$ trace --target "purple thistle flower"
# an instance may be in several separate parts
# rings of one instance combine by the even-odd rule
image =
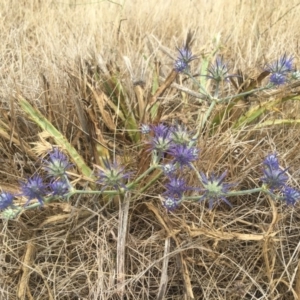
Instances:
[[[180,199],[177,199],[173,197],[169,196],[168,196],[164,198],[162,198],[162,202],[163,206],[167,209],[168,212],[175,210],[180,205],[181,201]]]
[[[288,186],[285,186],[283,190],[283,199],[288,203],[286,204],[295,206],[296,201],[300,200],[300,191],[299,191]]]
[[[268,168],[277,169],[279,168],[279,162],[277,156],[277,154],[275,153],[271,153],[273,154],[270,154],[264,159],[263,164],[267,166]]]
[[[50,176],[56,178],[60,178],[66,175],[66,170],[72,166],[73,165],[68,162],[68,157],[57,148],[54,148],[52,152],[49,153],[49,157],[48,159],[44,161],[45,165],[44,168],[48,174]]]
[[[151,150],[156,150],[159,154],[163,154],[164,153],[169,149],[172,142],[170,128],[163,124],[160,124],[156,126],[152,126],[152,130],[154,135],[152,139],[153,140],[148,141],[151,146]]]
[[[229,70],[226,63],[223,62],[223,58],[221,57],[217,57],[215,63],[210,65],[210,66],[207,70],[210,75],[206,75],[206,77],[207,77],[216,81],[216,82],[220,82],[228,80],[230,77],[234,77],[237,75],[228,75]]]
[[[58,180],[53,182],[49,185],[53,195],[59,196],[63,196],[69,192],[70,188],[69,184],[66,181],[62,180]]]
[[[267,65],[266,70],[273,74],[275,73],[284,74],[292,71],[293,69],[293,61],[294,57],[293,56],[289,56],[289,58],[285,53],[284,55],[279,58],[279,59],[272,63]]]
[[[285,53],[281,58],[272,63],[267,65],[266,70],[271,73],[270,80],[271,83],[275,85],[280,85],[284,84],[287,80],[287,73],[292,72],[293,70],[293,61],[294,57],[292,56],[288,57]]]
[[[270,77],[270,82],[273,84],[278,86],[281,85],[285,84],[287,80],[287,77],[284,75],[280,73],[273,73]]]
[[[273,191],[277,189],[282,189],[285,185],[288,179],[287,175],[286,174],[287,169],[282,170],[280,169],[278,160],[276,154],[271,154],[266,157],[266,158],[263,163],[265,167],[263,171],[264,175],[261,179],[268,187],[271,191]]]
[[[171,137],[174,144],[188,144],[195,141],[190,136],[190,134],[185,127],[177,124],[177,125],[174,126],[170,128],[171,133]]]
[[[154,137],[165,136],[165,135],[170,133],[170,130],[168,126],[161,123],[157,125],[152,125],[151,128],[153,132],[154,136]]]
[[[112,163],[112,165],[106,157],[103,161],[105,168],[99,171],[99,175],[98,173],[99,179],[96,181],[100,184],[103,185],[102,191],[105,189],[109,188],[113,188],[116,190],[122,189],[120,188],[126,189],[126,185],[122,182],[130,177],[131,173],[125,173],[124,171],[124,167],[119,166],[117,163]]]
[[[167,190],[166,191],[164,194],[174,198],[182,198],[182,197],[187,190],[191,190],[191,188],[187,186],[185,180],[180,178],[172,177],[170,178],[169,179],[169,184],[168,182],[165,186]]]
[[[21,187],[22,193],[21,195],[23,195],[28,198],[26,205],[33,199],[37,199],[42,206],[43,204],[43,199],[47,194],[47,185],[44,184],[42,179],[39,175],[35,175],[35,176],[29,179],[25,182],[21,183]]]
[[[7,207],[12,206],[14,197],[11,193],[6,192],[2,192],[0,195],[0,210],[6,209]]]
[[[167,153],[173,156],[173,160],[172,163],[174,164],[178,163],[179,164],[181,168],[186,165],[189,166],[190,166],[190,164],[198,158],[199,150],[195,147],[190,147],[186,145],[173,145]]]
[[[222,200],[232,208],[232,204],[225,198],[226,193],[228,193],[229,188],[230,188],[235,185],[233,184],[223,183],[224,180],[227,174],[227,171],[224,171],[219,177],[215,177],[213,173],[210,177],[207,177],[204,173],[200,172],[200,173],[204,187],[205,188],[200,190],[204,193],[198,201],[207,200],[209,201],[209,209],[211,210],[213,206],[214,202],[221,200]]]
[[[285,173],[286,173],[287,169],[283,170],[278,169],[266,168],[262,171],[264,172],[264,177],[261,178],[261,179],[268,187],[271,191],[273,191],[277,189],[282,189],[285,185],[288,179],[288,178]]]
[[[188,64],[192,61],[198,57],[192,55],[191,51],[186,47],[180,48],[182,49],[177,48],[179,55],[174,65],[175,70],[179,73],[185,71],[187,68],[188,70]]]

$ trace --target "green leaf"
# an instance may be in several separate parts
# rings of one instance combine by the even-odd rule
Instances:
[[[76,150],[56,128],[36,109],[24,98],[18,95],[18,100],[23,111],[28,114],[31,119],[42,129],[48,133],[55,140],[56,144],[60,146],[67,151],[71,159],[76,165],[82,174],[87,177],[92,178],[92,170],[87,166],[82,158]]]
[[[268,120],[264,122],[260,123],[256,125],[255,124],[255,129],[263,128],[268,126],[279,125],[300,125],[300,119],[278,119],[274,120]]]

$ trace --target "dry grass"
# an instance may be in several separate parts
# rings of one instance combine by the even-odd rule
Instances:
[[[287,1],[207,1],[203,0],[149,1],[134,0],[121,2],[74,0],[56,1],[13,0],[1,1],[0,36],[0,82],[0,136],[1,188],[17,193],[19,180],[39,170],[38,156],[31,143],[41,143],[40,129],[22,113],[17,103],[18,94],[26,97],[63,133],[91,167],[98,160],[93,137],[104,144],[134,168],[137,152],[129,134],[122,130],[123,123],[105,101],[116,96],[115,106],[123,95],[109,78],[114,73],[125,89],[127,105],[138,113],[136,102],[137,93],[131,81],[145,80],[142,98],[149,99],[155,77],[154,62],[160,66],[160,76],[167,77],[172,67],[175,45],[181,45],[189,29],[195,30],[193,50],[201,56],[214,50],[214,39],[219,33],[221,38],[220,53],[229,60],[234,70],[238,67],[251,75],[259,73],[264,63],[286,52],[300,59],[298,46],[300,22],[299,18],[300,4],[295,0]],[[124,203],[110,203],[104,206],[100,198],[77,197],[69,203],[56,203],[41,209],[23,213],[17,220],[0,223],[0,272],[1,276],[0,299],[193,299],[300,299],[300,253],[299,206],[291,208],[260,195],[238,197],[231,199],[234,209],[221,205],[210,212],[204,204],[186,203],[174,213],[166,214],[157,196],[163,189],[158,184],[144,194],[128,194]],[[197,167],[205,171],[222,171],[228,168],[231,182],[239,182],[238,188],[244,189],[258,185],[261,174],[260,160],[268,153],[277,150],[283,166],[290,166],[290,184],[300,189],[299,128],[289,126],[258,129],[249,128],[236,132],[227,130],[213,136],[204,135],[199,141],[201,157]],[[170,122],[178,118],[192,128],[196,112],[192,97],[170,88],[163,96],[164,108],[162,118]],[[299,118],[298,105],[288,103],[277,115]],[[132,63],[131,75],[122,56],[127,56]],[[93,107],[89,110],[84,106],[86,102]],[[191,174],[189,180],[192,185],[195,180]],[[54,143],[48,136],[47,143]],[[101,119],[92,117],[101,114]],[[104,103],[101,111],[100,99]],[[107,84],[111,92],[107,94]]]

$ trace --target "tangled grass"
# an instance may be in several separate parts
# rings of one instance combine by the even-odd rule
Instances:
[[[213,56],[215,49],[228,60],[234,72],[240,69],[250,78],[259,76],[265,63],[285,53],[292,54],[298,61],[299,15],[300,4],[293,0],[287,4],[277,0],[271,1],[197,1],[168,1],[93,2],[63,1],[18,1],[2,2],[1,28],[0,103],[0,134],[1,152],[0,185],[3,190],[18,194],[20,180],[39,172],[40,158],[51,146],[62,140],[67,141],[81,156],[85,167],[72,169],[73,183],[83,189],[89,186],[89,172],[95,164],[100,165],[103,157],[113,156],[134,171],[138,171],[149,163],[136,129],[143,121],[152,119],[170,124],[181,122],[193,130],[206,108],[197,102],[192,83],[180,74],[170,78],[176,53],[191,28],[194,33],[193,51],[201,58],[192,62],[192,68],[199,69],[200,63]],[[300,299],[299,230],[300,211],[298,204],[291,207],[260,194],[231,198],[232,208],[222,204],[210,211],[205,203],[185,203],[174,212],[166,213],[159,196],[164,191],[162,183],[156,183],[141,193],[128,192],[123,202],[119,196],[107,201],[106,197],[79,195],[66,202],[52,203],[42,208],[23,212],[14,220],[0,220],[0,272],[1,276],[0,299],[283,299]],[[299,127],[298,80],[292,85],[259,94],[236,104],[229,117],[222,120],[216,130],[203,130],[197,141],[201,152],[197,167],[208,172],[227,169],[231,182],[237,182],[239,190],[258,186],[262,173],[261,162],[267,153],[277,151],[283,166],[288,168],[289,182],[299,190]],[[235,129],[231,125],[250,109],[290,97],[296,98],[266,109],[255,121]],[[36,119],[32,118],[21,104],[24,99],[35,109]],[[153,104],[160,104],[155,111],[146,108],[149,101]],[[193,185],[196,179],[188,172],[188,184]],[[50,124],[59,132],[61,139],[49,129]],[[231,92],[232,85],[225,85],[223,93]],[[25,200],[21,198],[17,200],[22,204]]]

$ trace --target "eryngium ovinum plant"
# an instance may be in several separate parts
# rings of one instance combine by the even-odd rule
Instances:
[[[111,161],[107,158],[103,159],[103,166],[95,175],[95,183],[99,188],[92,190],[78,190],[72,184],[69,178],[68,171],[72,166],[67,156],[58,147],[54,147],[42,161],[42,173],[20,183],[20,194],[14,194],[4,191],[0,193],[0,207],[2,219],[13,219],[23,211],[37,208],[58,200],[69,200],[71,196],[84,193],[89,194],[100,194],[108,196],[123,195],[128,191],[139,193],[139,183],[156,170],[161,174],[155,179],[162,182],[165,190],[160,196],[163,205],[168,212],[173,211],[184,201],[202,202],[206,201],[210,209],[222,201],[231,206],[230,197],[262,192],[277,200],[285,202],[289,205],[294,205],[300,198],[300,191],[288,185],[287,169],[280,167],[277,154],[273,153],[268,154],[262,163],[262,176],[260,180],[261,187],[245,190],[236,190],[237,184],[226,183],[226,171],[221,174],[207,174],[195,167],[194,163],[199,159],[200,149],[197,148],[197,142],[200,131],[207,121],[215,106],[221,103],[227,103],[235,98],[243,97],[255,92],[276,87],[285,84],[288,80],[299,79],[299,73],[293,69],[293,57],[283,56],[276,61],[266,66],[265,71],[269,76],[269,81],[266,86],[223,98],[219,98],[219,89],[222,84],[232,78],[240,75],[230,75],[228,67],[222,58],[218,57],[215,62],[207,68],[205,76],[214,82],[213,93],[208,92],[190,73],[189,63],[196,59],[187,46],[177,50],[179,54],[174,66],[174,70],[179,73],[183,73],[189,76],[199,87],[200,92],[206,100],[209,106],[196,133],[191,134],[184,126],[178,124],[171,126],[161,123],[156,125],[150,124],[143,124],[140,129],[151,155],[151,162],[149,168],[137,176],[132,172],[126,171],[124,167],[115,162]],[[184,176],[186,168],[194,172],[199,183],[195,186],[188,186]],[[26,197],[24,205],[19,204],[18,198]]]

